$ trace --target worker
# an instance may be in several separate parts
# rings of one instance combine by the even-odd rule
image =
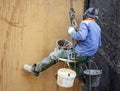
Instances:
[[[50,53],[47,57],[32,65],[25,64],[24,66],[24,70],[31,73],[36,76],[38,76],[40,72],[41,72],[45,70],[54,64],[56,64],[58,62],[58,58],[64,58],[68,59],[68,55],[71,49],[72,50],[75,52],[75,60],[76,60],[78,64],[82,62],[88,61],[90,57],[92,57],[98,50],[101,44],[101,30],[100,26],[95,22],[98,20],[98,10],[95,8],[91,7],[89,8],[87,9],[89,10],[86,10],[83,16],[83,19],[79,25],[77,29],[77,32],[74,27],[75,26],[69,26],[68,31],[68,32],[72,38],[76,41],[76,43],[74,46],[70,41],[64,40],[60,40],[56,42],[57,46],[54,51]],[[79,73],[78,70],[80,68],[75,68],[77,69],[77,73]],[[79,79],[79,74],[77,76]],[[72,64],[71,65],[72,67]]]

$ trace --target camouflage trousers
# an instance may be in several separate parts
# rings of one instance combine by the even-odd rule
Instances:
[[[64,49],[58,50],[56,47],[55,50],[52,52],[45,58],[37,63],[36,64],[35,71],[37,72],[41,72],[45,70],[58,62],[57,58],[59,57],[60,58],[68,59],[68,56],[70,52],[70,50],[66,50]],[[78,62],[76,64],[72,63],[70,63],[71,68],[72,68],[76,71],[77,77],[80,81],[81,80],[83,79],[83,71],[80,66],[80,64],[84,62],[88,62],[90,59],[90,58],[85,56],[81,56],[79,57],[75,56],[75,60]]]

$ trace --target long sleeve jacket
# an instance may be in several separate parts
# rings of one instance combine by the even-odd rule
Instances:
[[[74,47],[75,51],[77,54],[77,56],[92,56],[96,53],[98,49],[101,45],[101,30],[99,26],[94,20],[90,19],[86,20],[83,20],[80,24],[78,28],[78,31],[77,32],[75,31],[72,32],[71,35],[73,39],[77,41],[76,45]]]

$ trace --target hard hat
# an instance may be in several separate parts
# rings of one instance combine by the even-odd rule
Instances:
[[[86,10],[83,16],[84,20],[86,18],[91,18],[98,19],[98,9],[91,7],[89,8],[87,9],[89,10]]]

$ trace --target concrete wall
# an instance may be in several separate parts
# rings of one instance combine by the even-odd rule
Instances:
[[[39,77],[35,77],[25,72],[24,73],[23,66],[25,63],[32,64],[36,62],[37,62],[45,57],[54,49],[56,40],[61,39],[68,39],[69,37],[67,30],[70,23],[69,18],[69,4],[70,0],[0,0],[0,91],[56,91],[57,89],[55,75],[57,71],[60,67],[63,67],[64,63],[59,63],[51,67],[45,71],[41,73]],[[77,20],[78,24],[79,23],[82,17],[83,7],[83,0],[72,0],[74,1],[73,3],[75,8]],[[78,89],[78,82],[76,79],[74,86],[71,88],[67,89],[59,87],[58,91],[77,91]]]

